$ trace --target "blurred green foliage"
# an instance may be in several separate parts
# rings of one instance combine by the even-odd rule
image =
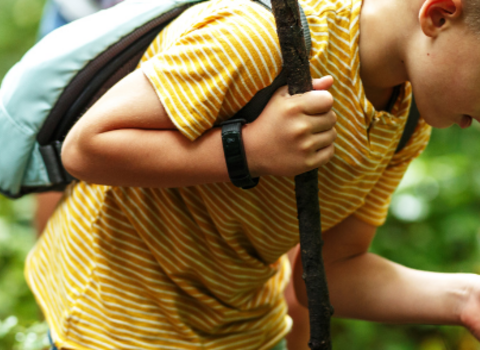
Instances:
[[[372,251],[409,267],[434,271],[469,272],[480,273],[480,165],[477,161],[480,157],[480,129],[476,123],[471,129],[464,130],[454,127],[444,130],[435,130],[430,144],[425,153],[413,163],[394,197],[387,224],[380,229],[372,247]],[[47,347],[46,333],[47,327],[23,278],[23,265],[25,257],[35,241],[35,232],[32,225],[35,202],[32,197],[12,202],[0,196],[0,350],[38,350]],[[480,350],[480,346],[464,329],[457,327],[381,325],[367,322],[347,320],[333,320],[334,349],[365,350]],[[0,78],[35,41],[36,30],[44,0],[0,0]]]
[[[32,227],[32,217],[34,210],[34,202],[31,197],[12,202],[0,197],[0,349],[26,349],[33,350],[42,348],[33,346],[23,347],[26,340],[31,346],[42,342],[46,333],[40,334],[27,329],[41,330],[38,326],[40,318],[40,313],[23,277],[24,260],[35,241],[35,233]],[[27,340],[26,335],[31,334]]]
[[[0,196],[0,350],[38,350],[46,348],[48,342],[46,337],[47,327],[43,321],[36,303],[25,282],[23,275],[24,259],[35,242],[35,232],[32,226],[32,222],[35,202],[32,197],[13,202]],[[0,77],[33,45],[36,39],[36,33],[43,6],[45,0],[0,0]]]
[[[0,0],[0,76],[2,76],[23,54],[35,41],[37,28],[43,5],[45,0]]]

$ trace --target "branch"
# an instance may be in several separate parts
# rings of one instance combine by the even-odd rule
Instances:
[[[316,169],[295,177],[297,206],[299,225],[301,256],[304,273],[303,277],[306,284],[311,331],[309,345],[312,350],[331,350],[330,321],[333,309],[330,303],[325,271],[322,255],[323,242],[321,232],[320,210],[318,196],[318,170]],[[291,95],[307,92],[313,89],[308,57],[306,49],[297,0],[272,0],[272,6],[276,22],[279,39],[286,72],[289,91]]]

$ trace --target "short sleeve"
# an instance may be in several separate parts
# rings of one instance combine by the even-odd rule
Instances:
[[[252,98],[258,90],[270,85],[282,68],[281,56],[273,16],[268,10],[259,5],[248,0],[229,1],[223,0],[213,0],[190,8],[168,26],[162,32],[146,54],[148,58],[143,61],[141,68],[152,84],[169,116],[178,129],[188,138],[193,141],[218,122],[230,118]],[[167,41],[167,45],[157,41]]]
[[[404,175],[410,163],[422,153],[427,145],[431,134],[431,128],[421,117],[417,126],[410,140],[402,150],[393,156],[389,164],[371,191],[367,196],[364,203],[354,214],[359,219],[375,226],[381,226],[385,222],[392,196]]]

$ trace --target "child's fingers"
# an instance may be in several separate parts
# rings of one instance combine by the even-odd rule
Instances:
[[[331,76],[326,76],[321,78],[312,80],[313,89],[316,90],[327,90],[333,85],[334,81],[333,77]]]
[[[335,147],[333,143],[332,143],[327,146],[315,152],[311,159],[310,158],[310,162],[312,166],[310,166],[311,169],[318,168],[326,164],[334,157],[335,151]]]
[[[337,137],[337,132],[335,128],[331,128],[330,130],[312,135],[308,142],[308,149],[313,152],[317,152],[323,149],[324,148],[328,147],[334,143]]]
[[[332,129],[335,125],[337,121],[337,117],[335,112],[331,110],[328,112],[318,116],[314,116],[310,117],[310,121],[312,126],[312,130],[311,128],[312,133],[319,133]]]

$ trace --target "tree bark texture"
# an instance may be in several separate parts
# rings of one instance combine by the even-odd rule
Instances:
[[[306,284],[311,331],[309,345],[311,350],[331,350],[330,320],[333,313],[333,309],[330,303],[322,252],[323,243],[321,232],[320,207],[318,197],[318,170],[316,169],[295,177],[297,206],[299,224],[301,256],[304,273],[303,278]],[[288,88],[290,95],[304,93],[313,89],[309,65],[309,55],[306,50],[304,37],[297,0],[272,0],[272,6],[276,22],[280,45],[287,77]]]

